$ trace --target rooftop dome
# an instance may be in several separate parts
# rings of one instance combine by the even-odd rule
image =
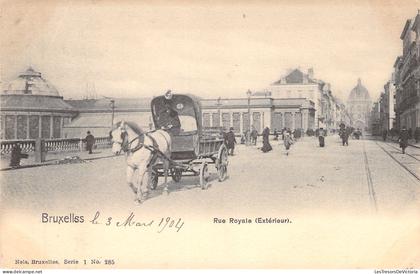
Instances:
[[[56,96],[60,96],[56,88],[43,78],[42,79],[41,73],[36,71],[31,67],[30,67],[18,76],[18,78],[6,84],[5,88],[3,88],[3,94],[12,95],[33,95]]]
[[[358,100],[363,100],[370,101],[371,99],[368,90],[361,84],[361,80],[359,77],[358,82],[358,83],[351,91],[348,99],[349,101]]]

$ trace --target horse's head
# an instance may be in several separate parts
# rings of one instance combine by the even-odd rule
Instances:
[[[110,132],[110,136],[112,143],[112,150],[113,154],[117,155],[121,153],[121,151],[124,151],[128,145],[128,140],[127,125],[123,122],[125,121],[121,121],[116,124]]]

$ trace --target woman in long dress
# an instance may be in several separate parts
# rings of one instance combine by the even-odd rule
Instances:
[[[293,143],[293,140],[291,135],[289,134],[291,133],[285,132],[284,137],[284,144],[286,151],[286,155],[290,154],[289,153],[290,148]]]
[[[269,142],[269,137],[270,131],[268,127],[267,126],[264,130],[262,136],[263,134],[263,147],[260,149],[265,153],[272,150],[272,148]]]

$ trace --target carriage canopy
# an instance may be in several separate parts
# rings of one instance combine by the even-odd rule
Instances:
[[[151,103],[151,110],[154,124],[156,128],[164,128],[169,123],[173,120],[180,119],[176,123],[180,123],[180,131],[181,133],[201,132],[201,108],[199,98],[191,95],[177,94],[173,94],[172,99],[167,99],[163,96],[154,97]]]

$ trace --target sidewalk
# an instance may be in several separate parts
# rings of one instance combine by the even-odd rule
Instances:
[[[21,159],[21,166],[17,168],[13,168],[9,167],[10,155],[5,155],[1,156],[0,161],[0,171],[23,168],[35,167],[40,166],[60,164],[66,164],[67,162],[76,161],[93,160],[112,157],[117,157],[112,154],[110,147],[107,149],[100,149],[94,150],[92,154],[90,154],[86,151],[81,151],[59,152],[48,152],[46,156],[46,161],[41,163],[35,162],[35,158],[34,153],[29,154],[28,159]]]
[[[409,146],[414,146],[412,147],[420,148],[420,142],[416,143],[414,139],[409,139],[408,142]],[[386,142],[391,142],[398,143],[398,136],[390,137],[392,136],[387,136]],[[383,140],[382,136],[370,136],[372,139],[381,140],[381,141]]]

